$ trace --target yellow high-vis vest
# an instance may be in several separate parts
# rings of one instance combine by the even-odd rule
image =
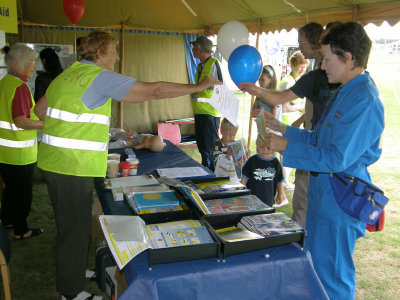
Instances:
[[[0,82],[0,163],[16,165],[26,165],[36,162],[37,158],[37,129],[25,130],[16,126],[13,121],[12,116],[12,102],[14,98],[16,90],[21,85],[26,83],[14,76],[7,74]],[[30,111],[30,119],[36,121],[38,119],[34,112],[35,103],[31,95],[32,107]]]
[[[87,108],[81,101],[82,94],[88,89],[95,78],[103,69],[93,65],[76,62],[54,80],[46,91],[46,96],[48,103],[44,124],[42,141],[39,146],[38,161],[38,167],[44,170],[61,174],[86,177],[105,177],[107,164],[108,136],[111,110],[111,97],[103,106],[93,109]]]
[[[193,94],[192,101],[192,106],[195,114],[204,114],[217,116],[220,113],[214,107],[209,104],[210,99],[213,93],[213,85],[207,89],[201,92]],[[212,73],[212,68],[214,63],[218,61],[215,57],[210,57],[205,63],[202,70],[201,74],[199,79],[197,71],[195,77],[195,82],[197,83],[201,81],[206,75],[211,77]]]

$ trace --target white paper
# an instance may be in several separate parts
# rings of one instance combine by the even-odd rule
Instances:
[[[217,110],[235,126],[238,126],[238,121],[237,123],[239,108],[239,100],[234,93],[230,91],[228,87],[224,85],[214,85],[214,91],[210,100],[210,104]]]
[[[135,176],[121,177],[109,179],[106,180],[106,184],[108,188],[129,187],[137,186],[141,186],[156,185],[160,183],[151,175],[138,175],[140,176]]]
[[[157,171],[160,176],[174,178],[187,178],[205,176],[209,175],[203,168],[199,167],[176,167],[174,168],[167,168],[157,169]]]
[[[147,249],[152,248],[148,243],[144,243],[147,237],[144,222],[137,216],[101,215],[103,216],[99,216],[100,224],[109,248],[120,270],[132,259],[139,254]],[[124,239],[132,238],[136,236],[139,240],[135,241],[128,241]],[[136,232],[133,234],[127,232],[128,227],[132,231]],[[130,225],[126,228],[122,228],[128,224]],[[131,224],[137,224],[133,228]],[[139,234],[143,231],[143,235]]]

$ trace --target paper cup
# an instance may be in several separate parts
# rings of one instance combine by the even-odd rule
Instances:
[[[119,165],[121,173],[121,176],[124,177],[128,177],[130,172],[130,163],[125,161],[126,162],[120,162]]]
[[[120,161],[120,157],[121,155],[117,153],[110,153],[112,154],[108,154],[108,160],[117,160],[118,162]]]
[[[130,169],[129,174],[131,176],[137,175],[138,167],[139,160],[136,158],[130,158],[132,159],[128,159],[125,161],[129,162],[130,165]]]
[[[119,163],[119,161],[115,160],[107,160],[107,176],[110,178],[114,178],[118,177]]]

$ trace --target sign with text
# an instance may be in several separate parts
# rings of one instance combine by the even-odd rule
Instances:
[[[16,0],[0,0],[0,30],[10,33],[13,33],[17,34],[18,32],[17,11],[17,5]]]

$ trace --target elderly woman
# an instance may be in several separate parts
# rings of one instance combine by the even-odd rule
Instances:
[[[384,127],[384,117],[383,106],[379,98],[378,91],[366,69],[371,46],[371,42],[361,24],[350,22],[332,28],[322,41],[322,50],[323,58],[322,67],[326,72],[329,83],[339,83],[340,87],[330,100],[319,122],[312,132],[281,124],[268,114],[267,121],[270,127],[283,133],[283,137],[271,134],[266,138],[272,151],[283,152],[284,162],[286,166],[308,170],[312,173],[308,195],[309,207],[308,205],[306,247],[310,250],[315,268],[328,294],[331,299],[354,299],[355,287],[355,268],[352,257],[356,240],[364,235],[366,224],[342,211],[334,197],[329,178],[329,173],[344,172],[368,181],[370,177],[367,167],[377,161],[381,154],[380,140]]]
[[[93,177],[104,177],[106,173],[107,159],[107,147],[111,108],[111,99],[127,102],[141,102],[152,99],[170,98],[202,91],[215,84],[221,84],[217,80],[207,77],[196,85],[162,82],[146,83],[113,72],[115,63],[119,58],[116,51],[117,41],[107,32],[96,31],[83,38],[79,47],[81,62],[76,62],[57,77],[50,85],[45,95],[39,101],[35,110],[40,118],[44,120],[43,137],[39,147],[38,160],[38,167],[42,169],[53,204],[58,232],[56,251],[57,289],[66,299],[71,299],[84,292],[86,263],[90,232],[92,205],[91,206]]]
[[[0,173],[5,183],[5,188],[3,196],[1,211],[1,222],[8,228],[14,228],[14,239],[21,239],[33,237],[41,234],[44,230],[37,228],[29,228],[27,224],[27,218],[31,209],[32,195],[33,166],[37,159],[37,129],[42,128],[43,124],[34,113],[34,103],[26,82],[33,77],[36,68],[35,63],[38,53],[23,44],[16,44],[10,48],[4,47],[5,57],[8,73],[0,82]]]

